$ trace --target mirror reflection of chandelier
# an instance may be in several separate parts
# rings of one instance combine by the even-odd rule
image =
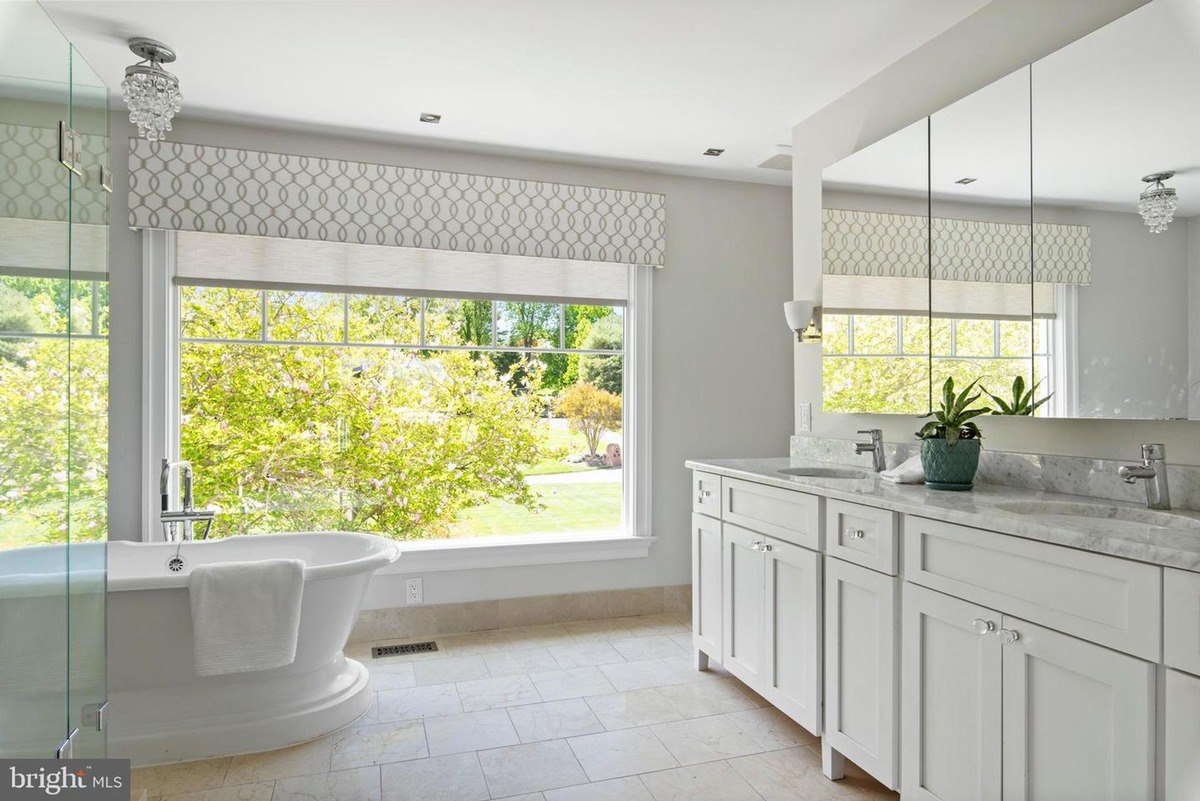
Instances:
[[[1139,195],[1138,210],[1144,221],[1152,233],[1161,233],[1166,231],[1172,221],[1178,205],[1176,189],[1164,186],[1163,182],[1173,177],[1175,173],[1171,170],[1143,176],[1142,180],[1151,185]]]

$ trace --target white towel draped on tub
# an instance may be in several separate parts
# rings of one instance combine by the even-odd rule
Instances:
[[[289,665],[295,660],[304,580],[304,562],[297,559],[276,559],[249,562],[219,563],[198,566],[190,573],[189,590],[193,628],[195,671],[200,677],[263,670]]]

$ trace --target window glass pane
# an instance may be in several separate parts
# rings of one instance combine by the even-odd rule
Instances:
[[[899,352],[897,333],[897,316],[875,315],[855,315],[852,320],[855,353],[866,354],[895,354]]]
[[[271,340],[284,341],[337,342],[344,340],[344,317],[343,296],[339,294],[282,290],[267,291],[267,314],[268,336]]]
[[[1040,319],[1035,321],[1033,328],[1034,337],[1033,350],[1035,354],[1045,354],[1049,353],[1049,345],[1051,337],[1051,328],[1054,323],[1050,320],[1044,319]]]
[[[1005,357],[1026,358],[1032,353],[1032,336],[1035,325],[1028,321],[1003,320],[998,323],[1000,331],[1000,355]]]
[[[824,354],[834,355],[847,353],[849,344],[848,334],[849,328],[849,317],[845,315],[824,315],[822,322],[822,350]]]
[[[953,377],[956,385],[960,390],[972,381],[978,379],[980,384],[976,391],[986,390],[1004,399],[1011,397],[1011,387],[1015,378],[1019,375],[1023,377],[1027,388],[1031,383],[1031,373],[1032,365],[1030,359],[966,359],[935,358],[933,360],[933,383],[935,398],[939,397],[940,390],[947,377]],[[984,394],[977,403],[982,405],[995,406]]]
[[[995,345],[995,330],[994,321],[989,320],[963,319],[955,321],[956,341],[956,354],[960,356],[980,356],[989,357],[994,355]]]
[[[559,306],[555,304],[524,302],[498,302],[497,307],[497,344],[503,346],[526,348],[557,348],[561,346],[559,324]]]
[[[420,325],[421,299],[386,295],[350,295],[348,299],[349,307],[349,338],[352,343],[420,344]]]
[[[921,355],[929,353],[930,335],[930,321],[928,317],[920,316],[903,316],[902,320],[903,330],[903,350],[905,354]]]
[[[929,410],[929,370],[926,357],[898,357],[828,356],[823,359],[823,409],[828,412],[847,413],[886,413],[923,414]]]
[[[90,328],[90,295],[83,282],[71,282],[65,279],[0,276],[0,333],[8,334],[21,333],[66,334],[68,329],[68,314],[72,316],[79,333],[86,333]]]
[[[492,301],[484,300],[431,299],[426,300],[425,323],[425,345],[467,345],[474,344],[488,346],[492,345]]]
[[[95,282],[96,294],[96,308],[97,312],[96,327],[98,335],[103,336],[107,336],[109,332],[110,310],[110,294],[108,281]]]
[[[951,329],[952,321],[945,318],[931,318],[930,324],[931,338],[931,351],[933,355],[948,356],[951,352]]]
[[[254,290],[212,287],[185,286],[180,288],[181,335],[185,338],[203,338],[245,340],[261,339],[262,334],[261,319],[262,315],[260,291]]]
[[[492,350],[493,301],[430,299],[425,302],[426,342],[419,343],[420,300],[362,295],[348,297],[350,335],[384,348],[341,343],[341,295],[270,291],[270,337],[290,342],[181,342],[181,452],[196,465],[196,500],[220,510],[212,536],[293,530],[362,530],[404,539],[620,530],[623,512],[623,308],[579,305],[561,308],[555,304],[503,303],[504,337],[500,345],[529,351]],[[188,294],[188,329],[243,334],[259,313],[248,306],[244,326],[223,325],[233,304],[214,293],[238,291],[180,289]],[[612,353],[543,353],[535,350],[563,345]]]

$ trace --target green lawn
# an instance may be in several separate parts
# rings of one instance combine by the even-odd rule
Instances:
[[[564,456],[586,452],[587,444],[583,436],[563,428],[552,428],[547,420],[541,420],[544,447],[553,454],[521,470],[527,476],[580,472],[595,469],[583,464],[568,463],[563,460]]]
[[[468,537],[518,535],[522,534],[596,531],[619,528],[621,520],[622,486],[620,482],[606,483],[542,484],[534,487],[547,508],[537,514],[510,503],[497,501],[465,511],[451,529],[451,537]]]

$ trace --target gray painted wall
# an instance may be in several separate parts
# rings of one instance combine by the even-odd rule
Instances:
[[[652,438],[653,532],[658,538],[648,559],[436,573],[425,575],[425,600],[428,604],[690,582],[690,478],[682,463],[686,458],[786,454],[793,410],[789,335],[778,310],[791,293],[790,196],[788,188],[422,148],[381,141],[190,119],[185,113],[170,138],[179,141],[666,193],[667,197],[667,267],[655,273],[652,358],[654,367]],[[140,234],[114,224],[112,232],[112,327],[111,530],[113,539],[140,538],[142,295]],[[114,220],[126,219],[127,166],[115,153],[132,131],[124,120],[114,122]],[[402,604],[403,576],[377,576],[368,597],[368,607]]]

